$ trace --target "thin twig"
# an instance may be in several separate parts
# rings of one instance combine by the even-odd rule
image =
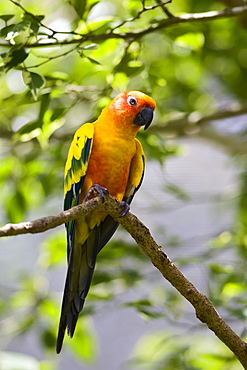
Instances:
[[[95,198],[85,203],[84,203],[67,211],[64,211],[54,216],[49,216],[38,219],[33,221],[29,221],[16,224],[7,224],[0,228],[0,237],[7,236],[21,235],[29,233],[33,234],[43,232],[56,227],[77,218],[81,217],[81,216],[92,212],[99,208],[101,204],[101,200],[99,198]]]
[[[44,28],[52,34],[48,35],[49,38],[53,38],[55,35],[56,34],[66,34],[79,35],[80,37],[80,34],[73,31],[56,31],[51,28],[47,26],[42,22],[40,20],[37,16],[32,13],[28,11],[19,3],[14,0],[8,0],[11,2],[16,6],[20,8],[24,13],[28,15],[36,21],[40,26]]]
[[[145,6],[145,2],[142,3],[143,7],[140,11],[138,11],[136,15],[131,18],[124,20],[119,24],[118,25],[111,29],[110,33],[112,33],[117,29],[123,26],[124,24],[132,22],[140,18],[143,13],[147,11],[153,10],[159,7],[163,8],[165,5],[172,2],[172,0],[169,0],[165,2],[161,2],[155,5],[151,6]]]
[[[69,50],[60,54],[53,56],[46,57],[42,56],[39,57],[47,59],[43,61],[34,65],[28,65],[27,67],[28,69],[32,68],[36,68],[41,66],[45,64],[51,62],[49,61],[53,60],[66,56],[70,54],[74,51],[79,47],[81,43],[78,43],[77,45],[73,47]],[[38,57],[37,55],[36,57]]]
[[[163,11],[168,17],[169,18],[174,17],[174,15],[167,9],[165,5],[161,0],[156,0],[156,3],[159,4],[160,4],[161,8]]]
[[[102,41],[112,39],[137,40],[148,34],[161,30],[165,29],[178,24],[196,22],[209,21],[221,19],[226,18],[239,16],[247,13],[247,5],[238,7],[228,8],[218,11],[211,11],[202,13],[184,14],[178,17],[171,17],[142,30],[135,32],[130,32],[114,33],[110,31],[102,34],[98,34],[90,33],[83,35],[79,38],[70,40],[66,40],[53,42],[39,42],[29,43],[24,46],[26,47],[31,48],[60,47],[66,45],[81,43],[88,41],[93,42]],[[0,46],[7,47],[12,46],[7,42],[1,42]]]

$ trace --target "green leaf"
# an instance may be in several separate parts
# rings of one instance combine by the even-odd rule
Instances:
[[[107,17],[109,18],[100,17],[102,18],[97,18],[90,20],[87,22],[81,24],[77,31],[78,31],[81,33],[88,33],[88,30],[90,30],[90,32],[94,32],[94,34],[102,34],[106,32],[106,31],[110,29],[110,26],[112,21],[112,17]]]
[[[69,341],[69,345],[70,347],[77,356],[78,357],[88,363],[95,361],[97,357],[97,343],[91,326],[91,322],[88,317],[81,317],[78,321],[76,331],[74,336],[73,341]]]
[[[2,36],[4,38],[8,37],[7,36],[10,32],[14,32],[15,30],[15,26],[16,25],[12,24],[10,25],[9,25],[5,27],[3,27],[0,31],[0,36]]]
[[[0,182],[4,182],[11,174],[13,170],[14,162],[13,158],[11,157],[6,158],[5,156],[3,163],[2,161],[1,165],[0,178]]]
[[[152,302],[151,304],[150,300],[146,299],[140,299],[140,300],[128,302],[124,303],[123,306],[130,307],[137,307],[137,308],[141,306],[144,307],[142,306],[150,307],[152,306]]]
[[[2,14],[4,15],[0,15],[0,19],[4,20],[6,22],[15,16],[15,14]]]
[[[37,22],[41,22],[44,18],[46,16],[42,15],[38,15],[32,16],[31,14],[25,13],[23,16],[23,20],[33,22],[33,21]]]
[[[100,63],[94,59],[90,58],[91,57],[86,57],[90,62],[94,64],[101,65],[101,63]]]
[[[87,0],[70,0],[70,3],[74,8],[76,12],[80,18],[81,19],[82,19],[86,9]]]
[[[135,58],[133,54],[134,53],[128,53],[126,54],[125,54],[119,63],[115,66],[114,71],[117,72],[121,72],[125,73],[128,77],[137,75],[137,74],[141,73],[144,69],[144,65],[140,61],[133,59]]]
[[[22,192],[18,189],[15,194],[15,195],[9,198],[6,204],[6,210],[8,217],[9,221],[15,223],[20,222],[22,221],[26,211],[27,206],[25,198]]]
[[[179,46],[190,48],[192,50],[198,50],[202,48],[204,44],[205,38],[203,34],[201,33],[191,33],[193,32],[184,34],[183,35],[176,38],[175,41]]]
[[[164,189],[168,191],[177,197],[182,200],[190,200],[190,196],[180,187],[174,184],[170,184],[172,183],[165,185]]]
[[[59,308],[61,307],[58,308],[57,302],[49,298],[45,298],[41,303],[39,307],[39,310],[41,310],[42,314],[45,316],[49,317],[50,320],[56,320],[57,317],[59,313]]]
[[[42,333],[41,338],[43,346],[47,348],[54,349],[54,348],[56,344],[56,338],[53,331],[49,329],[47,329]]]
[[[30,22],[28,21],[24,21],[17,23],[15,26],[15,32],[19,32],[17,33],[23,32],[30,28]]]
[[[61,262],[64,262],[66,255],[66,243],[65,238],[64,231],[60,232],[60,231],[52,234],[48,237],[46,239],[43,243],[42,246],[42,252],[43,250],[41,261],[43,267],[44,265],[46,269]]]
[[[27,71],[28,70],[23,70],[22,74],[23,80],[25,84],[30,90],[33,96],[34,100],[37,100],[38,94],[40,90],[44,87],[45,83],[45,78],[42,76],[36,73]]]
[[[50,94],[48,93],[42,95],[40,100],[41,100],[39,113],[38,118],[39,121],[43,123],[43,118],[48,109],[48,108],[50,104]]]
[[[66,112],[66,108],[55,108],[53,111],[52,116],[51,114],[50,120],[51,122],[56,120],[62,117],[63,117],[64,113]]]
[[[37,137],[41,134],[42,130],[41,131],[42,125],[42,120],[34,120],[36,121],[31,121],[22,126],[15,134],[13,138],[15,142],[16,141],[27,142]]]
[[[33,32],[34,35],[37,36],[40,25],[40,22],[44,19],[44,15],[35,15],[35,17],[34,18],[31,14],[25,13],[23,16],[23,20],[28,21],[30,24],[30,28]]]
[[[16,133],[17,134],[21,136],[21,135],[25,135],[30,133],[37,129],[42,127],[42,122],[38,120],[34,121],[32,121],[27,123],[19,129]]]
[[[43,361],[38,365],[40,365],[39,370],[53,370],[55,369],[52,362],[47,361]]]
[[[18,66],[20,64],[28,57],[28,54],[25,49],[21,46],[14,46],[9,52],[6,57],[5,62],[5,66],[4,68],[6,72],[11,69]]]

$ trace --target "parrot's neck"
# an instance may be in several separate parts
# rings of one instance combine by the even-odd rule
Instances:
[[[109,135],[113,138],[120,138],[128,140],[134,140],[138,131],[140,127],[133,124],[134,118],[127,115],[121,114],[117,114],[114,110],[105,108],[103,109],[101,114],[96,122],[97,130],[101,130],[103,135]]]

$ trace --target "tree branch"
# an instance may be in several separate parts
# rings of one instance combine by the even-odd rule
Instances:
[[[125,32],[115,33],[111,31],[101,34],[94,34],[93,32],[85,34],[80,37],[69,40],[57,41],[53,42],[50,34],[46,36],[51,40],[45,43],[42,38],[42,42],[27,43],[24,47],[31,48],[38,48],[62,46],[76,44],[81,44],[88,41],[93,42],[102,41],[110,39],[122,39],[132,41],[139,39],[146,35],[178,24],[185,23],[195,22],[210,21],[224,18],[235,17],[242,15],[247,13],[247,5],[231,8],[227,8],[223,10],[189,14],[184,14],[178,17],[172,16],[147,28],[140,31],[134,32]],[[9,42],[1,42],[0,46],[7,47],[12,46]],[[53,33],[53,35],[62,33],[51,30]],[[74,35],[74,32],[68,32],[68,34]],[[114,27],[115,31],[118,27]],[[122,23],[118,26],[120,27]]]
[[[10,223],[0,228],[0,237],[9,236],[19,235],[31,233],[32,234],[43,232],[56,227],[85,215],[90,216],[91,213],[101,208],[102,206],[102,202],[101,198],[95,197],[95,198],[70,209],[71,210],[64,211],[54,216],[49,216],[40,218],[33,221],[22,222],[17,224],[12,224]]]
[[[117,200],[109,195],[106,195],[103,204],[101,199],[97,197],[87,202],[55,216],[46,217],[30,222],[26,222],[18,224],[8,224],[0,229],[0,236],[16,235],[27,233],[35,233],[50,229],[83,215],[88,214],[100,209],[105,211],[120,223],[130,233],[142,250],[150,259],[153,264],[161,273],[194,307],[197,318],[208,326],[223,343],[233,352],[245,369],[247,369],[247,345],[227,324],[219,315],[213,305],[206,296],[199,292],[195,287],[176,267],[156,243],[147,227],[135,216],[129,212],[125,217],[119,218],[119,216],[122,212],[122,206]]]

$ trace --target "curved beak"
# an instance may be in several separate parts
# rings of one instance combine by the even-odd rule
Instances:
[[[144,130],[146,130],[150,125],[152,121],[153,117],[153,109],[150,107],[144,107],[146,108],[142,108],[138,114],[136,116],[134,120],[134,124],[138,126],[144,126]]]

